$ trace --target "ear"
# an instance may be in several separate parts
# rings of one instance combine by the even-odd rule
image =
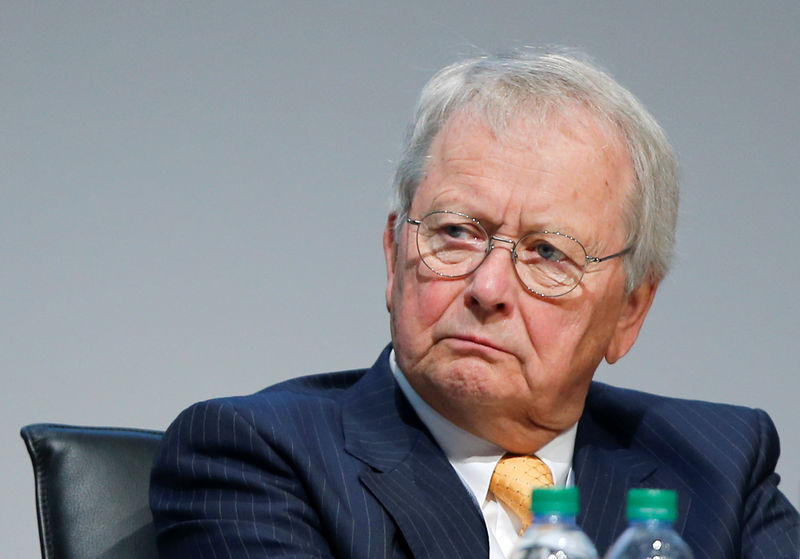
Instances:
[[[605,359],[610,365],[626,355],[636,340],[655,295],[658,285],[658,281],[652,282],[647,280],[627,295],[617,323],[616,330],[606,351]]]
[[[393,213],[389,213],[383,235],[383,244],[387,275],[387,281],[385,294],[387,309],[390,313],[392,309],[391,303],[397,255],[395,239],[395,231],[396,215]]]

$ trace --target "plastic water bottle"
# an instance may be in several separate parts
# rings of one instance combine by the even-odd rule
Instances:
[[[627,498],[627,515],[629,526],[614,543],[606,554],[604,559],[692,559],[693,555],[689,547],[673,529],[672,524],[677,516],[677,493],[671,490],[645,489],[630,489]]]
[[[523,534],[512,552],[510,559],[597,559],[598,555],[590,539],[576,524],[575,518],[579,509],[579,492],[577,486],[567,488],[538,488],[533,491],[532,506],[533,522]]]

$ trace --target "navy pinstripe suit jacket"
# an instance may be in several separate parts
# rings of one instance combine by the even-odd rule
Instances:
[[[291,380],[250,396],[213,400],[190,407],[169,427],[153,469],[151,499],[161,558],[336,557],[341,558],[488,558],[488,539],[481,513],[445,457],[404,398],[388,368],[388,347],[371,369],[320,375]],[[628,487],[674,488],[679,492],[680,510],[676,525],[698,558],[798,557],[800,528],[797,512],[778,489],[774,468],[779,452],[776,430],[765,412],[738,407],[664,398],[594,383],[579,425],[573,464],[583,506],[578,521],[603,553],[625,526],[624,499]]]

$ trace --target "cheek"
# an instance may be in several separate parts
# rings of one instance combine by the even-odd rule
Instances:
[[[543,310],[534,324],[528,323],[528,330],[533,348],[534,357],[524,365],[526,380],[534,404],[529,408],[537,415],[537,420],[563,428],[575,421],[580,413],[585,393],[601,355],[594,344],[587,339],[588,325],[580,313],[565,313],[562,308]]]
[[[528,337],[531,343],[540,357],[545,358],[550,352],[559,352],[571,346],[570,340],[575,340],[582,328],[582,320],[584,318],[579,310],[567,310],[563,307],[548,301],[534,300],[530,306],[522,312]]]
[[[392,317],[395,324],[396,335],[413,334],[406,342],[415,345],[419,344],[422,340],[415,338],[423,332],[429,332],[445,315],[462,290],[459,286],[464,282],[443,280],[439,278],[429,278],[424,272],[412,267],[404,270],[395,277],[393,285],[393,308]],[[424,336],[424,343],[428,343],[430,336]]]
[[[535,308],[524,314],[527,333],[535,356],[533,360],[533,375],[539,382],[548,384],[561,383],[568,386],[575,382],[583,382],[584,377],[592,372],[604,355],[613,330],[605,319],[590,305],[570,305],[563,301],[552,303],[545,301],[536,301]]]

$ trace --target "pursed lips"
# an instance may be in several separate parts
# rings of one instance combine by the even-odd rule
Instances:
[[[511,353],[509,350],[484,337],[462,334],[454,334],[452,335],[447,335],[442,337],[442,340],[449,339],[468,343],[474,345],[479,346],[506,353]]]

